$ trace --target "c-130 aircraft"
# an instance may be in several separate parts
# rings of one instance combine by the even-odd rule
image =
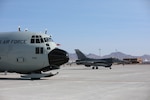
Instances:
[[[54,75],[56,74],[48,73],[43,73],[50,70],[59,69],[59,67],[69,61],[69,57],[67,52],[58,48],[57,44],[52,40],[51,36],[47,35],[47,31],[44,33],[38,33],[25,31],[21,31],[19,26],[18,31],[19,32],[1,32],[0,35],[0,72],[14,72],[22,74],[26,74],[21,76],[21,77],[33,79],[39,79],[42,77],[49,77]]]

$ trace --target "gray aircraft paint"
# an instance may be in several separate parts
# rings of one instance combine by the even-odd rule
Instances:
[[[6,32],[0,33],[0,72],[8,71],[9,72],[26,73],[30,73],[48,66],[50,66],[48,56],[49,53],[57,47],[56,43],[51,40],[51,36],[47,35],[48,34],[30,32],[23,32],[19,31],[21,32]],[[32,36],[41,36],[43,40],[44,38],[49,39],[52,41],[48,41],[41,43],[31,43],[31,40]],[[37,53],[35,52],[39,52],[40,53]],[[36,37],[35,40],[36,42]],[[38,51],[35,50],[37,49]],[[67,63],[67,60],[66,61]]]

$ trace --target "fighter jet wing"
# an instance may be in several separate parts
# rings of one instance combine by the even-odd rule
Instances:
[[[106,61],[102,60],[97,61],[99,60],[95,61],[93,60],[89,61],[85,61],[87,60],[83,61],[77,61],[77,63],[81,63],[88,64],[93,64],[102,63],[106,63]]]

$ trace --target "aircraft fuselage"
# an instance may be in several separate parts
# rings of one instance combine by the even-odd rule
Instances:
[[[67,52],[64,51],[60,49],[58,49],[56,43],[54,43],[49,35],[40,33],[24,32],[7,32],[3,33],[0,33],[0,72],[8,71],[9,72],[26,73],[30,73],[38,71],[42,71],[42,69],[47,69],[45,68],[52,69],[53,69],[54,66],[59,66],[67,62],[69,58],[67,56]],[[53,60],[59,61],[57,62],[59,63],[54,62]],[[50,54],[51,52],[55,52],[51,54]],[[53,57],[50,57],[51,56]]]

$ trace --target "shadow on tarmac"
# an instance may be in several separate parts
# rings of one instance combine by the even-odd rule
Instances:
[[[40,80],[48,80],[46,79],[33,79],[21,78],[0,78],[0,80],[9,80],[7,81],[12,80],[27,80],[31,81]]]

